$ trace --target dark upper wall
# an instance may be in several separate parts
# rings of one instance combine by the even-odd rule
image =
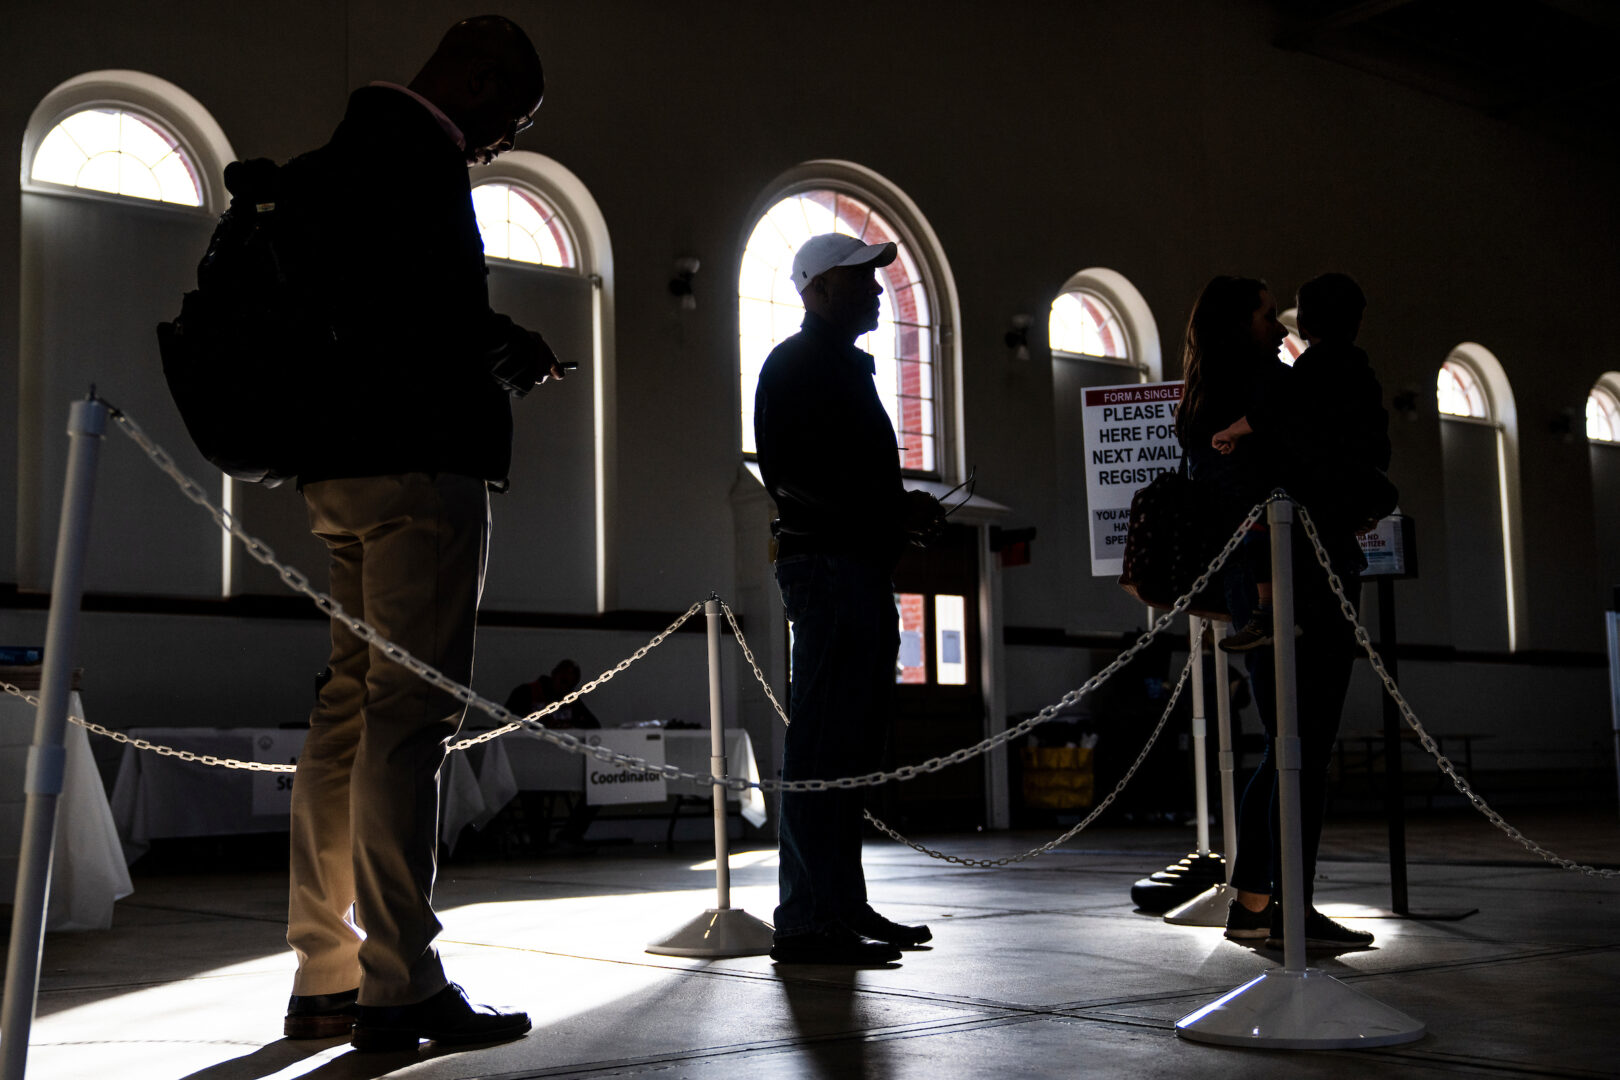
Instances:
[[[748,208],[780,171],[811,157],[847,158],[879,171],[910,194],[939,235],[960,291],[967,457],[979,466],[980,490],[1051,533],[1060,514],[1052,456],[1051,385],[1045,356],[1015,370],[1000,339],[1013,312],[1035,313],[1039,346],[1047,304],[1071,272],[1100,264],[1130,277],[1156,313],[1170,377],[1185,310],[1208,275],[1230,270],[1265,275],[1282,294],[1325,267],[1355,273],[1372,298],[1364,340],[1388,389],[1416,388],[1423,415],[1396,427],[1396,478],[1433,554],[1442,538],[1433,370],[1456,342],[1475,339],[1496,352],[1512,380],[1520,414],[1532,647],[1590,646],[1597,641],[1595,560],[1585,447],[1549,435],[1546,422],[1620,361],[1591,320],[1617,292],[1614,166],[1518,127],[1315,58],[1273,48],[1274,14],[1266,3],[843,3],[805,19],[791,5],[553,1],[505,6],[535,37],[548,68],[548,100],[524,145],[556,157],[589,185],[611,229],[618,272],[620,605],[674,609],[734,575],[724,497],[736,473],[734,285]],[[341,114],[346,89],[372,78],[407,79],[460,7],[372,3],[224,5],[196,0],[147,9],[103,0],[11,1],[0,56],[0,129],[16,148],[32,105],[60,81],[92,68],[133,67],[175,81],[210,108],[241,155],[285,157],[322,141]],[[17,198],[0,201],[0,409],[16,411]],[[1058,625],[1049,547],[1033,566],[1007,574],[1007,622]],[[1407,638],[1446,641],[1444,575],[1434,572],[1410,586]],[[679,315],[664,287],[675,256],[702,257],[698,311]],[[0,445],[0,498],[14,492],[15,447]],[[0,538],[0,565],[12,564],[9,521]]]

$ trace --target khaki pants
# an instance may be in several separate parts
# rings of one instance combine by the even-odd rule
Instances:
[[[466,707],[366,645],[334,619],[329,665],[332,675],[315,705],[293,785],[288,940],[299,960],[293,991],[297,996],[335,993],[359,987],[362,1005],[406,1005],[427,999],[447,984],[433,941],[441,928],[430,902],[436,869],[440,769],[448,741],[458,729]],[[468,684],[472,675],[475,621],[487,554],[489,508],[484,482],[464,476],[411,474],[311,482],[304,490],[312,531],[327,544],[330,555],[330,592],[343,608],[451,679]]]

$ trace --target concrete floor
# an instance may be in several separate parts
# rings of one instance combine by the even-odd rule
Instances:
[[[1177,927],[1131,910],[1131,881],[1185,853],[1190,829],[1111,829],[1082,834],[1071,847],[1007,870],[963,870],[874,839],[865,856],[874,903],[891,917],[931,924],[935,946],[884,969],[776,968],[766,956],[705,962],[649,955],[642,948],[714,904],[713,875],[702,850],[606,849],[587,857],[444,865],[439,893],[447,969],[476,999],[524,1006],[536,1028],[519,1042],[452,1053],[354,1054],[344,1041],[287,1042],[279,1034],[293,961],[282,943],[285,877],[274,871],[136,874],[136,894],[120,904],[112,931],[49,936],[27,1075],[38,1078],[242,1080],[659,1076],[663,1078],[892,1077],[1328,1077],[1397,1076],[1620,1076],[1620,1042],[1610,1025],[1620,1010],[1620,885],[1545,867],[1467,812],[1421,818],[1412,824],[1412,908],[1480,910],[1461,922],[1410,921],[1378,916],[1390,901],[1380,822],[1331,825],[1317,890],[1320,907],[1378,934],[1376,949],[1313,958],[1311,965],[1427,1024],[1426,1036],[1402,1047],[1348,1051],[1268,1051],[1214,1048],[1176,1038],[1175,1020],[1281,962],[1281,955],[1226,942],[1217,929]],[[1620,864],[1620,826],[1610,812],[1519,815],[1526,832],[1583,860]],[[775,898],[775,851],[735,856],[732,905],[769,919]],[[1048,835],[1000,834],[937,839],[949,852],[987,858],[1024,850]]]

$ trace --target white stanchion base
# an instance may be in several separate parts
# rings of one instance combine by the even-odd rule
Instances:
[[[1270,971],[1177,1021],[1177,1035],[1190,1040],[1221,1045],[1277,1049],[1344,1049],[1379,1047],[1414,1041],[1425,1034],[1425,1025],[1315,969],[1302,972]]]
[[[733,957],[767,954],[773,946],[773,927],[741,909],[707,909],[702,915],[693,919],[671,935],[646,947],[648,953],[686,957]]]
[[[1232,886],[1222,883],[1213,886],[1197,896],[1172,909],[1163,916],[1165,922],[1178,925],[1225,927],[1227,920],[1229,903],[1238,893]]]

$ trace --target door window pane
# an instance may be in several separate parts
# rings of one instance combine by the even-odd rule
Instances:
[[[925,631],[926,597],[922,594],[896,593],[895,598],[899,616],[900,644],[896,668],[896,682],[900,684],[923,684],[927,682],[927,664]]]
[[[937,682],[941,685],[965,685],[967,681],[967,668],[965,610],[964,596],[944,594],[935,596],[935,630],[937,665]]]

